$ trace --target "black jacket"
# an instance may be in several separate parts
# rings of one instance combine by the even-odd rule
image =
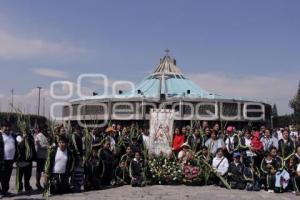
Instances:
[[[144,164],[143,160],[138,161],[135,159],[133,159],[130,164],[130,176],[133,177],[137,177],[142,176],[143,168],[144,168]]]
[[[279,154],[282,158],[286,158],[292,154],[294,153],[295,149],[295,142],[293,141],[289,138],[287,142],[285,144],[283,139],[279,140],[279,147],[278,145],[279,150]]]
[[[271,162],[269,163],[276,172],[282,170],[284,166],[283,165],[283,159],[281,157],[277,156],[278,157],[273,158]],[[271,174],[271,169],[267,168],[268,162],[267,164],[266,158],[264,158],[261,163],[261,171],[265,174]]]
[[[35,160],[36,158],[36,152],[35,148],[34,139],[31,135],[27,135],[25,136],[21,136],[23,140],[19,143],[17,145],[17,159],[15,159],[19,162],[25,161],[29,161],[30,162]],[[26,144],[27,142],[28,146]],[[27,154],[29,155],[26,155]]]
[[[190,146],[192,150],[192,151],[197,152],[199,152],[201,150],[202,144],[203,143],[202,138],[201,136],[195,137],[193,136],[195,135],[190,135],[187,140],[187,141]]]
[[[244,168],[245,168],[244,164],[240,163],[237,165],[233,162],[231,162],[228,169],[228,177],[229,181],[233,181],[240,182],[244,181],[244,175],[243,177],[244,172]]]
[[[55,158],[58,147],[54,146],[56,147],[50,147],[48,151],[48,155],[45,166],[45,174],[50,175],[52,172],[55,162]],[[74,168],[75,160],[73,152],[69,149],[67,149],[68,157],[66,169],[66,174],[69,175],[73,172]]]

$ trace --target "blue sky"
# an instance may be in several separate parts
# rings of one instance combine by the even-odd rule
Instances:
[[[164,49],[169,48],[183,71],[205,89],[227,95],[248,96],[272,103],[276,103],[281,114],[292,112],[288,107],[288,101],[296,92],[300,75],[300,1],[257,0],[247,1],[230,0],[208,1],[157,0],[147,1],[132,0],[122,1],[74,0],[30,1],[2,0],[0,4],[0,67],[4,73],[0,73],[0,78],[6,84],[0,84],[0,93],[2,94],[1,109],[5,110],[10,88],[14,88],[17,95],[16,100],[22,102],[28,99],[25,107],[31,107],[34,113],[35,97],[34,88],[38,85],[44,86],[46,97],[47,89],[52,81],[64,79],[75,83],[77,76],[83,73],[103,73],[113,80],[130,80],[135,82],[140,80],[152,70],[164,54]]]

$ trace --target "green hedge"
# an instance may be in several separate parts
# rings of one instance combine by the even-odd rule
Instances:
[[[45,126],[47,123],[47,118],[43,116],[34,115],[30,114],[24,114],[23,117],[25,117],[30,123],[30,127],[34,127],[36,124],[40,126],[39,127]],[[11,123],[13,127],[17,127],[18,117],[20,114],[16,113],[0,112],[0,124],[5,121],[7,121]]]

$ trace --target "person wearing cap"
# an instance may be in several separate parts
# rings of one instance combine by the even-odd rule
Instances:
[[[11,126],[9,122],[4,122],[1,124],[0,141],[0,180],[1,184],[0,197],[3,196],[8,196],[10,195],[9,190],[9,184],[13,168],[13,164],[15,159],[17,155],[17,144],[15,136],[10,132],[10,130]]]
[[[228,181],[232,189],[238,189],[242,190],[245,189],[246,183],[243,175],[245,166],[244,165],[241,161],[241,154],[238,152],[234,152],[233,155],[233,161],[229,164],[228,173],[228,177],[227,175]]]
[[[68,145],[68,141],[65,135],[60,135],[58,139],[58,146],[52,146],[49,150],[48,155],[45,166],[45,172],[44,176],[45,180],[47,186],[45,186],[46,193],[55,194],[62,194],[70,192],[70,186],[69,179],[73,171],[75,162],[75,157],[73,153],[69,148]]]
[[[101,181],[104,169],[104,167],[103,163],[99,157],[98,153],[100,146],[96,144],[94,145],[92,145],[92,151],[90,155],[86,160],[84,168],[85,173],[85,177],[84,186],[85,191],[96,190],[100,189],[101,185]]]
[[[235,133],[234,132],[234,127],[230,126],[228,126],[226,130],[225,144],[226,148],[226,154],[229,161],[232,161],[233,154],[234,152],[239,150],[239,138],[237,134]]]
[[[179,162],[183,163],[181,164],[186,164],[190,159],[192,155],[191,149],[189,148],[191,148],[189,144],[186,142],[182,144],[181,147],[182,150],[178,153],[178,158]]]

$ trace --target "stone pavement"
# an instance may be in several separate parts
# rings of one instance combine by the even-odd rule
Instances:
[[[187,186],[183,185],[173,186],[153,185],[155,186],[149,186],[142,188],[134,188],[130,186],[125,186],[103,190],[79,193],[77,194],[68,194],[57,196],[52,196],[48,199],[59,200],[77,200],[94,199],[117,200],[175,200],[194,200],[198,199],[217,200],[248,200],[252,199],[257,200],[269,199],[276,200],[291,200],[296,199],[300,200],[300,197],[290,193],[276,194],[263,191],[257,192],[251,192],[235,190],[229,190],[213,186]],[[36,199],[34,200],[44,199],[42,194],[38,194],[35,191],[34,194],[28,195],[24,194],[18,195],[14,195],[8,198],[6,197],[3,199],[16,199],[23,200]],[[15,176],[13,176],[11,180],[11,192],[16,193],[14,185],[15,181]],[[34,169],[33,171],[33,176],[31,180],[31,184],[35,189]]]
[[[139,200],[137,199],[146,200],[190,200],[201,199],[214,200],[218,199],[223,200],[248,200],[252,199],[261,200],[266,199],[281,200],[285,200],[300,199],[299,197],[289,193],[280,194],[268,193],[264,191],[256,192],[252,192],[233,190],[228,190],[212,186],[204,186],[200,187],[196,186],[186,186],[182,185],[178,186],[168,186],[157,185],[141,188],[133,188],[130,186],[125,186],[117,188],[88,192],[86,192],[75,194],[68,194],[57,196],[52,196],[48,199],[59,200],[77,200],[94,199],[117,200]],[[19,200],[36,199],[34,200],[44,199],[41,194],[34,194],[29,196],[25,195],[15,196],[4,199],[19,199]]]

